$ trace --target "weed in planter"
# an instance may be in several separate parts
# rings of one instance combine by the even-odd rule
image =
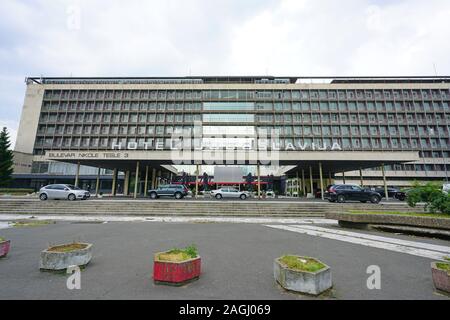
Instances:
[[[191,245],[183,249],[175,248],[163,253],[158,254],[158,259],[162,261],[166,261],[177,262],[192,259],[197,257],[198,253],[197,249],[195,245]]]
[[[47,249],[47,251],[52,252],[69,252],[77,250],[85,249],[88,246],[85,244],[75,243],[74,241],[74,243],[61,245],[51,247]]]
[[[284,264],[290,269],[302,271],[313,272],[315,272],[324,268],[325,268],[325,265],[313,259],[300,258],[295,256],[288,255],[284,255],[280,260],[280,262]]]
[[[436,263],[436,267],[440,269],[445,271],[450,272],[450,264],[448,263]]]

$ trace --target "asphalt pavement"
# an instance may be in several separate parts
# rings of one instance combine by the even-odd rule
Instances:
[[[263,299],[450,299],[435,290],[431,278],[430,259],[392,251],[272,228],[259,224],[227,223],[175,223],[153,222],[112,222],[106,223],[60,221],[54,224],[37,227],[0,229],[1,236],[12,240],[11,253],[5,258],[0,260],[0,299]],[[320,259],[331,267],[334,285],[332,290],[317,298],[285,291],[276,284],[273,277],[273,259],[287,253],[312,256]],[[182,287],[175,287],[156,285],[152,282],[153,253],[175,247],[183,247],[191,244],[196,245],[202,258],[202,273],[200,279]],[[67,275],[42,272],[38,269],[39,253],[48,246],[73,241],[86,241],[94,244],[92,262],[81,272],[81,290],[69,290],[66,286]],[[381,271],[381,289],[368,289],[366,283],[368,276],[366,270],[369,265],[378,265]],[[449,246],[450,242],[425,238],[423,242]],[[423,239],[393,234],[395,238],[419,241]]]

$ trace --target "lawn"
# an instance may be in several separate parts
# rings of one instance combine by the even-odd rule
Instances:
[[[439,218],[445,218],[450,219],[450,215],[446,214],[429,213],[419,212],[410,212],[388,211],[378,211],[356,210],[348,210],[348,213],[355,214],[367,214],[392,215],[411,216],[418,217]]]

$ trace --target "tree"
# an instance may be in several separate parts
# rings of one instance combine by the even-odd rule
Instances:
[[[11,144],[9,139],[9,135],[5,126],[0,133],[0,187],[7,187],[12,179],[13,167],[13,155],[12,150],[9,149]]]
[[[422,185],[415,183],[412,189],[407,192],[407,201],[410,207],[415,207],[417,203],[421,202],[425,203],[424,210],[433,213],[439,212],[445,214],[450,214],[450,195],[443,192],[440,184],[429,183]]]

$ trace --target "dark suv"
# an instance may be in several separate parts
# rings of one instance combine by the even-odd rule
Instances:
[[[365,203],[365,202],[369,201],[373,203],[379,203],[381,200],[381,195],[377,192],[367,189],[361,188],[360,186],[351,184],[341,184],[337,185],[331,185],[327,190],[323,196],[331,202],[337,202],[342,203],[349,200],[358,201]]]
[[[388,187],[387,189],[389,198],[390,197],[391,198],[399,199],[397,200],[404,201],[406,198],[406,193],[396,188]],[[383,188],[375,188],[375,191],[379,193],[384,199],[385,196],[385,189]]]
[[[163,196],[175,197],[177,199],[181,199],[187,195],[188,195],[188,189],[186,186],[179,184],[172,184],[170,185],[160,185],[157,189],[153,189],[148,191],[150,198],[155,199],[160,197]]]

